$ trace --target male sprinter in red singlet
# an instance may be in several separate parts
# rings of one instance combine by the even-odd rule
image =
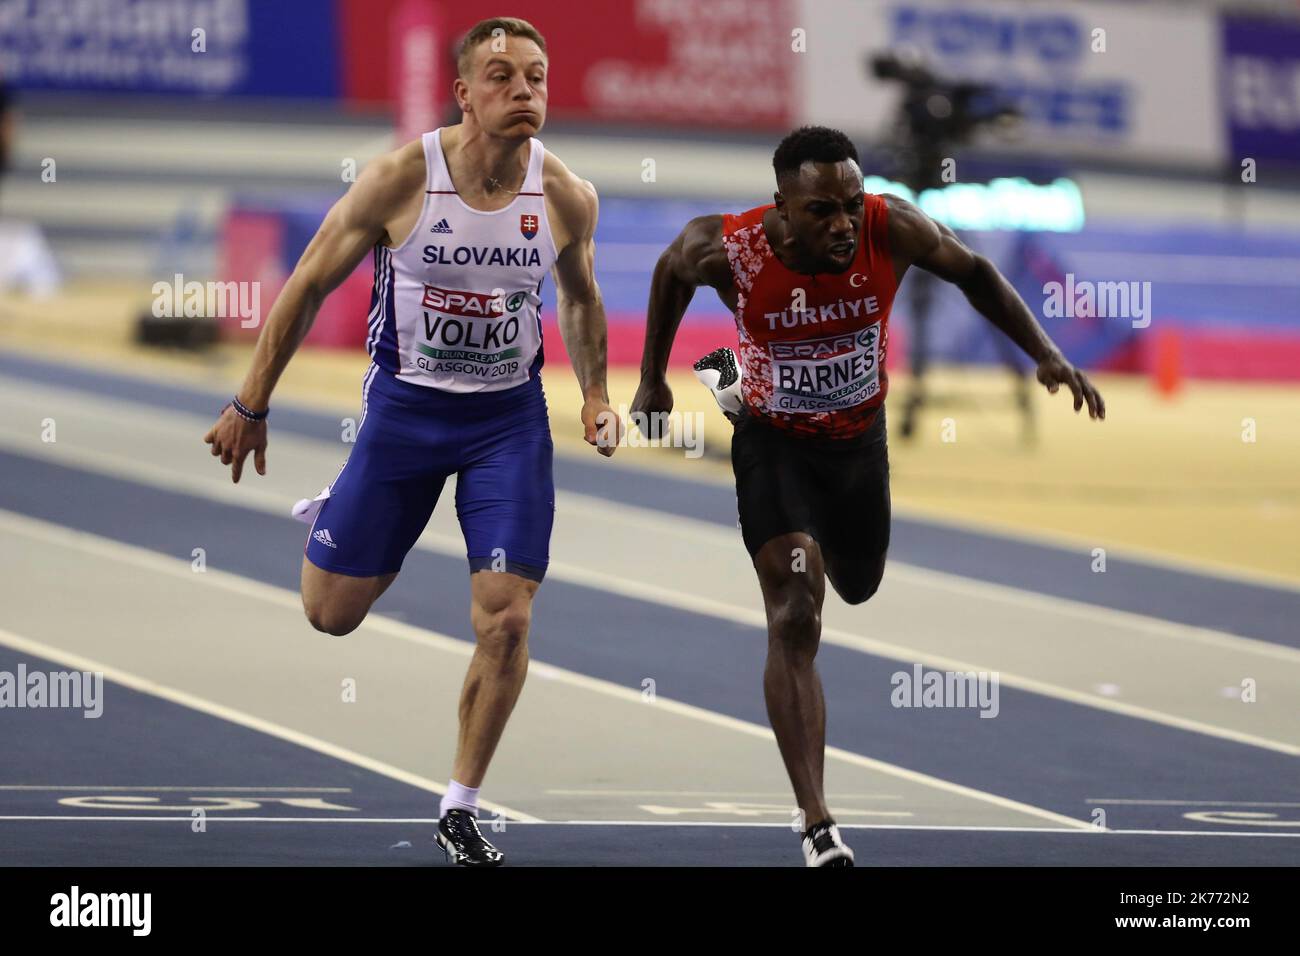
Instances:
[[[882,577],[891,526],[884,409],[889,313],[897,286],[913,263],[958,286],[973,306],[1038,362],[1037,377],[1054,394],[1062,384],[1072,391],[1076,412],[1085,404],[1093,418],[1104,418],[1104,402],[1085,376],[1066,361],[1014,290],[989,261],[966,248],[953,233],[898,197],[865,194],[856,149],[842,132],[808,126],[785,137],[773,156],[778,187],[774,204],[734,215],[713,215],[692,220],[659,260],[652,282],[641,380],[633,412],[668,412],[674,399],[664,376],[676,330],[698,286],[711,286],[735,315],[739,334],[740,369],[729,349],[719,350],[695,366],[736,425],[732,453],[743,539],[753,559],[765,601],[769,633],[764,689],[769,717],[806,826],[801,843],[808,866],[853,866],[853,852],[844,844],[823,798],[825,712],[821,684],[814,665],[826,577],[847,603],[860,604],[874,595]]]
[[[540,289],[548,272],[556,277],[559,327],[586,401],[581,414],[586,439],[608,457],[616,448],[618,423],[606,393],[606,322],[593,267],[596,193],[533,138],[544,123],[547,101],[546,42],[533,26],[515,18],[492,18],[474,26],[461,45],[454,91],[463,115],[461,124],[436,130],[372,162],[327,216],[273,306],[242,389],[205,438],[237,481],[250,450],[258,473],[265,474],[266,415],[273,388],[311,325],[322,300],[371,252],[376,264],[367,345],[373,361],[363,381],[363,416],[353,450],[338,477],[313,501],[300,501],[294,513],[313,523],[302,566],[302,597],[307,617],[318,630],[341,636],[355,629],[392,581],[427,523],[448,475],[457,474],[456,505],[469,557],[472,621],[478,641],[460,697],[458,744],[448,790],[442,801],[437,839],[452,860],[467,866],[496,866],[503,858],[477,828],[478,789],[524,682],[532,600],[546,569],[554,509],[551,438],[541,381]]]

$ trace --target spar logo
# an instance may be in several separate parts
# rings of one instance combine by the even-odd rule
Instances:
[[[848,334],[820,339],[795,342],[774,342],[769,344],[772,358],[778,360],[821,360],[838,357],[857,351],[858,347],[872,351],[878,336],[878,325],[874,325],[856,334]],[[874,363],[874,355],[870,361]]]
[[[514,292],[507,296],[502,289],[487,294],[468,291],[450,290],[425,284],[422,305],[426,308],[453,315],[471,317],[493,317],[520,310],[528,297],[525,292]]]

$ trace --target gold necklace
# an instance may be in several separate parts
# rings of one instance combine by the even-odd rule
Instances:
[[[487,191],[491,192],[497,189],[500,189],[506,192],[517,195],[520,190],[513,190],[506,187],[497,179],[493,177],[489,177],[486,184]],[[521,190],[523,184],[521,182]]]

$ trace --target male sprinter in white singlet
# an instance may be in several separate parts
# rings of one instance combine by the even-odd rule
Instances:
[[[341,636],[354,630],[395,577],[432,513],[447,476],[457,474],[456,503],[471,571],[471,617],[478,641],[462,691],[458,744],[449,787],[441,805],[437,841],[455,863],[495,867],[504,857],[477,829],[478,790],[525,679],[531,602],[546,569],[554,508],[551,438],[541,381],[540,290],[548,271],[556,277],[558,325],[586,400],[581,414],[586,439],[608,457],[617,446],[619,426],[606,392],[606,324],[593,266],[597,200],[592,184],[579,179],[532,137],[543,126],[547,101],[545,40],[530,23],[495,17],[475,25],[461,45],[454,91],[463,115],[461,124],[436,130],[372,162],[327,216],[270,312],[245,383],[205,439],[238,481],[250,450],[259,474],[265,474],[266,415],[273,388],[311,324],[322,300],[372,251],[376,268],[367,345],[373,360],[363,383],[363,413],[353,450],[338,477],[314,502],[300,502],[294,513],[312,523],[302,568],[302,596],[308,620],[319,630]]]

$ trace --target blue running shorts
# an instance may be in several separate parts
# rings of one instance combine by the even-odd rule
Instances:
[[[397,572],[426,526],[448,476],[456,474],[456,506],[471,572],[486,569],[509,572],[540,582],[547,568],[554,515],[553,451],[547,408],[539,377],[509,390],[461,394],[409,384],[372,365],[363,385],[363,412],[354,447],[341,471],[323,495],[304,549],[308,560],[324,570],[354,576],[376,576]]]

